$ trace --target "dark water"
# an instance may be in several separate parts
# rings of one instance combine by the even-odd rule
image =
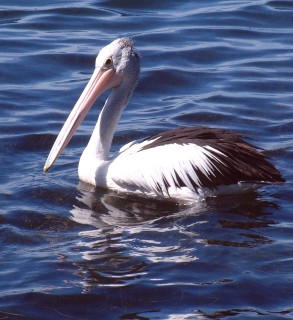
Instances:
[[[0,319],[252,319],[293,319],[293,164],[293,1],[228,0],[224,1],[120,1],[116,0],[94,1],[20,1],[9,0],[0,2],[0,105],[1,190],[0,229],[1,252],[0,269]],[[285,185],[268,187],[248,195],[215,198],[191,207],[129,197],[93,188],[79,182],[77,174],[78,160],[87,141],[105,97],[99,100],[67,149],[47,176],[41,170],[57,133],[93,71],[95,58],[98,49],[120,36],[132,36],[143,58],[141,80],[129,106],[121,119],[112,150],[117,151],[124,143],[170,128],[189,125],[206,125],[240,131],[254,139],[254,143],[267,150],[267,154],[281,171],[286,181]]]

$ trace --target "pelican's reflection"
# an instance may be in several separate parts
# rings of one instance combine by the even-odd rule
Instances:
[[[139,279],[148,272],[149,263],[166,262],[178,263],[196,260],[196,242],[199,236],[196,232],[185,229],[178,221],[184,217],[198,215],[200,204],[195,211],[195,207],[180,208],[177,204],[140,198],[136,199],[110,192],[98,190],[81,182],[78,186],[78,194],[73,208],[71,212],[72,218],[82,229],[79,233],[79,239],[73,251],[78,252],[81,259],[73,264],[80,270],[76,273],[83,278],[78,285],[82,285],[83,290],[90,290],[95,287],[106,286],[124,286]],[[188,238],[189,246],[184,246],[184,239]]]
[[[198,202],[196,205],[183,207],[174,202],[162,201],[146,198],[130,196],[123,194],[120,195],[115,192],[99,190],[92,186],[79,181],[78,187],[79,193],[77,197],[78,203],[79,205],[74,207],[71,211],[74,221],[75,221],[81,224],[87,224],[99,228],[108,228],[112,229],[129,226],[133,228],[144,223],[151,224],[158,220],[162,220],[175,214],[180,212],[180,215],[196,214],[200,213],[206,209],[206,204],[203,202]]]
[[[107,191],[102,191],[81,182],[78,186],[78,193],[74,207],[71,211],[72,219],[82,228],[79,232],[80,237],[75,249],[80,255],[80,259],[73,264],[81,271],[77,272],[82,278],[81,284],[84,290],[102,286],[124,286],[137,280],[149,272],[149,265],[155,263],[162,265],[185,263],[194,263],[199,259],[204,260],[206,256],[204,252],[206,246],[252,247],[271,241],[263,230],[274,222],[271,217],[270,209],[277,207],[274,203],[260,200],[258,194],[211,199],[193,206],[180,207],[178,204],[147,199],[130,197]]]

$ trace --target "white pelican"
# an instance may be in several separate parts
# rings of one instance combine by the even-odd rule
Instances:
[[[275,167],[267,161],[265,157],[252,146],[244,141],[240,134],[226,132],[222,130],[202,127],[179,128],[161,133],[147,138],[140,142],[134,141],[122,147],[117,156],[112,158],[108,155],[115,130],[121,115],[138,81],[140,69],[140,58],[134,49],[132,41],[127,38],[121,38],[114,41],[102,49],[96,59],[95,69],[92,76],[65,123],[54,144],[44,167],[44,172],[48,171],[70,140],[74,133],[97,98],[107,89],[112,90],[101,112],[89,142],[80,159],[78,171],[81,180],[93,185],[122,192],[135,193],[153,197],[198,200],[206,197],[223,193],[232,193],[254,189],[262,184],[279,183],[284,181]]]

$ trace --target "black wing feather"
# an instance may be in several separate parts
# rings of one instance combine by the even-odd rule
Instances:
[[[199,187],[206,187],[214,189],[221,185],[228,185],[240,182],[263,183],[279,183],[284,181],[279,172],[268,160],[265,156],[261,153],[252,145],[243,140],[243,136],[237,133],[229,132],[219,129],[214,129],[203,127],[192,127],[188,128],[180,128],[163,132],[146,139],[154,141],[144,146],[141,151],[152,148],[169,144],[195,144],[207,150],[213,156],[208,156],[212,171],[208,176],[205,174],[192,163],[192,167],[202,185],[197,185],[190,175],[187,176],[195,190]],[[176,180],[175,185],[182,188],[186,185],[175,170],[174,175]],[[165,187],[169,187],[166,178],[164,181]],[[192,162],[192,155],[190,161]]]

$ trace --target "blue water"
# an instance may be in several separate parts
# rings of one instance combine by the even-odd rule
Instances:
[[[0,2],[0,122],[1,173],[0,178],[0,234],[1,248],[0,271],[0,319],[253,319],[293,319],[293,147],[293,2],[288,0],[159,1],[113,0],[95,1],[9,0]],[[141,80],[119,124],[112,148],[113,153],[128,141],[179,126],[204,125],[238,131],[250,137],[258,147],[263,148],[286,180],[285,185],[265,187],[252,194],[214,198],[193,206],[183,206],[120,195],[91,187],[79,182],[77,171],[78,160],[86,144],[106,95],[99,99],[67,148],[48,174],[43,174],[42,169],[53,142],[67,116],[91,75],[98,50],[119,36],[131,36],[142,57]]]

